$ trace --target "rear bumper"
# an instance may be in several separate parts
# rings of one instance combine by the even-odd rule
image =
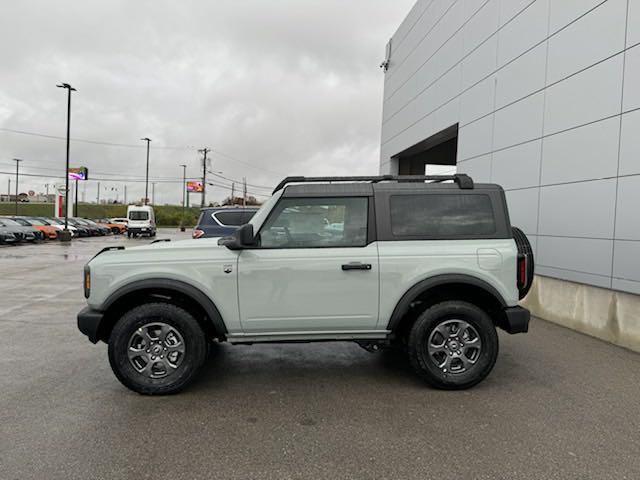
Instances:
[[[91,342],[95,344],[100,340],[99,336],[100,326],[104,316],[103,312],[101,312],[94,310],[89,307],[86,307],[78,313],[77,318],[78,329],[85,335],[86,335]]]
[[[523,333],[527,333],[530,318],[530,314],[529,310],[519,306],[509,307],[504,309],[504,316],[503,321],[500,327],[510,334]]]

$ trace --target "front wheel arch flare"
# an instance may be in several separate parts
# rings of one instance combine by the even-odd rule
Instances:
[[[138,302],[137,299],[146,299],[152,296],[169,296],[173,294],[189,301],[191,307],[200,309],[207,317],[207,323],[202,325],[206,332],[215,337],[224,338],[227,332],[223,319],[217,307],[209,297],[196,287],[181,281],[161,278],[141,280],[121,287],[110,295],[103,304],[101,310],[105,312],[105,317],[98,333],[100,339],[107,340],[114,325],[118,318],[114,318],[128,309],[143,303],[148,303],[148,299]]]

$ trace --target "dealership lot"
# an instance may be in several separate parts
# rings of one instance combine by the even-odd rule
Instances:
[[[113,236],[75,240],[66,246],[57,242],[0,249],[0,479],[143,478],[164,479],[222,478],[226,479],[339,478],[559,478],[636,478],[640,467],[640,355],[536,319],[528,335],[500,335],[501,350],[495,370],[487,380],[474,389],[461,392],[436,391],[420,384],[400,354],[389,352],[371,354],[351,343],[256,346],[219,345],[200,379],[182,395],[144,398],[125,389],[110,372],[105,344],[91,345],[76,328],[75,315],[84,305],[81,281],[82,265],[101,248],[111,245],[138,245],[151,240]],[[190,234],[163,229],[156,238],[188,238]]]

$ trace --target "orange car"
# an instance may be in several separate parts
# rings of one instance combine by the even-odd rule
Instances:
[[[36,229],[40,231],[44,234],[45,239],[57,240],[57,238],[59,229],[53,226],[46,224],[38,219],[30,217],[12,217],[13,220],[24,226],[31,226]]]
[[[122,234],[126,233],[127,229],[126,225],[118,223],[113,223],[107,219],[94,219],[93,221],[101,226],[105,227],[110,229],[113,234]]]

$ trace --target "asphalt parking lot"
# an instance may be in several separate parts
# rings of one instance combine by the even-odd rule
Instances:
[[[90,478],[219,479],[413,479],[442,478],[487,479],[637,479],[640,471],[640,355],[540,320],[534,320],[529,335],[500,335],[501,350],[494,373],[474,390],[445,393],[428,388],[413,375],[401,354],[390,352],[371,354],[350,343],[254,346],[219,345],[199,381],[181,395],[145,398],[124,388],[110,372],[105,344],[92,345],[77,331],[75,315],[84,305],[81,282],[82,265],[104,245],[141,244],[149,240],[108,237],[75,240],[68,246],[57,242],[0,249],[0,479],[85,479]],[[188,237],[175,231],[160,231],[158,238]]]

